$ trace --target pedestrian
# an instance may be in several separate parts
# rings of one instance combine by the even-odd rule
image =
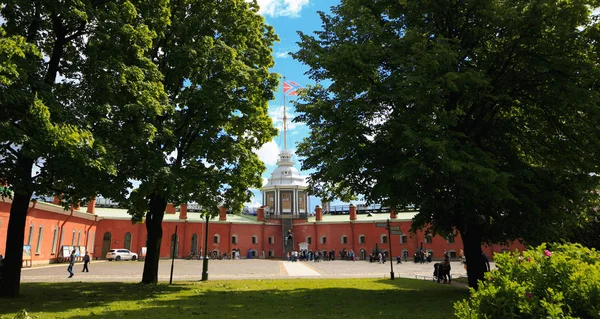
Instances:
[[[88,253],[87,250],[83,258],[84,264],[82,272],[89,272],[88,265],[89,261],[90,263],[90,258]]]
[[[75,262],[76,257],[75,256],[75,251],[74,249],[71,253],[69,263],[69,265],[67,269],[70,274],[68,278],[72,278],[74,275],[73,271],[73,267]]]

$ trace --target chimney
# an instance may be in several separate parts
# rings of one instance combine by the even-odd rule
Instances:
[[[356,205],[350,204],[349,208],[350,220],[353,221],[357,219]]]
[[[166,214],[174,214],[176,213],[176,209],[174,205],[172,203],[168,203],[165,210]]]
[[[316,221],[322,221],[322,216],[323,216],[322,212],[322,208],[318,205],[315,207],[315,211]]]
[[[95,211],[96,197],[94,197],[88,202],[87,207],[87,213],[94,214],[95,214]]]
[[[225,206],[220,206],[219,209],[220,209],[219,218],[220,221],[226,221],[227,219],[226,215],[227,211]]]
[[[80,210],[80,202],[78,201],[76,202],[72,205],[72,208],[77,211]]]
[[[264,206],[261,206],[257,211],[257,221],[262,222],[266,221],[265,220],[264,210]]]
[[[182,204],[180,207],[180,212],[179,219],[187,219],[187,204]]]
[[[390,209],[390,219],[396,219],[397,217],[396,211],[392,209],[391,211]]]
[[[62,204],[61,203],[60,204],[61,200],[59,196],[54,196],[53,199],[52,204],[58,205]]]

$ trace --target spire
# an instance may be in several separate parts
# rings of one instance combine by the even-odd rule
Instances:
[[[286,94],[285,89],[284,87],[283,102],[283,128],[284,138],[283,136],[284,142],[283,140],[284,148],[282,149],[286,150],[287,148],[287,125],[286,106]],[[286,78],[283,75],[283,82],[285,83]]]

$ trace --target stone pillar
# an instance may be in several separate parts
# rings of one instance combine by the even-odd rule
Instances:
[[[322,221],[322,216],[323,216],[322,212],[322,208],[318,205],[315,207],[315,211],[316,221]]]
[[[353,221],[357,219],[356,205],[350,204],[349,208],[350,220]]]
[[[79,210],[80,208],[80,203],[78,200],[76,203],[72,205],[72,208],[75,210]]]
[[[396,211],[392,209],[391,211],[390,209],[390,219],[396,219],[397,217]]]
[[[165,213],[168,214],[174,214],[176,213],[176,209],[174,205],[172,203],[168,203],[166,206]]]
[[[94,197],[88,202],[87,207],[87,213],[94,214],[95,214],[95,211],[96,197]]]
[[[180,206],[180,210],[179,219],[187,219],[187,204],[183,204]]]
[[[257,221],[262,222],[266,221],[265,220],[264,210],[264,206],[261,206],[257,211]]]
[[[219,209],[220,209],[219,216],[219,220],[222,221],[226,221],[227,219],[226,214],[227,210],[226,212],[226,207],[224,206],[220,206]]]

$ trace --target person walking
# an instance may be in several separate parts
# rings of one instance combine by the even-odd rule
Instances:
[[[67,269],[70,274],[68,278],[72,278],[74,275],[73,271],[73,267],[75,262],[76,257],[75,256],[75,251],[74,249],[71,253],[69,263],[69,265]]]
[[[88,252],[86,252],[84,257],[83,258],[84,265],[83,268],[82,272],[89,272],[88,265],[89,261],[90,263],[90,258]]]

